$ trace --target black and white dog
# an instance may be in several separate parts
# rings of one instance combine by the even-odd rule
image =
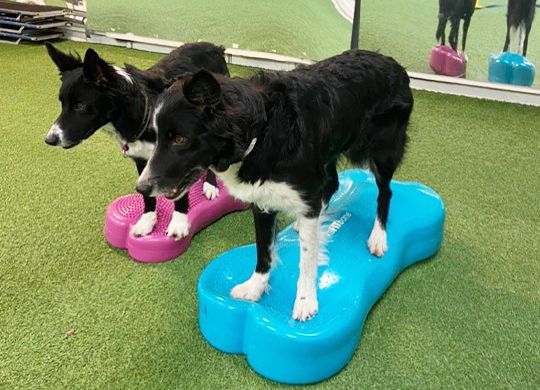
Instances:
[[[526,57],[529,35],[534,18],[536,7],[536,0],[509,0],[507,11],[507,29],[506,38],[503,51],[508,51],[512,39],[519,29],[519,34],[518,53]]]
[[[224,49],[205,42],[182,45],[144,72],[128,64],[125,69],[111,65],[98,56],[94,50],[88,49],[82,62],[78,56],[64,53],[47,43],[47,52],[60,70],[62,82],[59,97],[62,107],[61,113],[49,131],[45,140],[46,144],[68,148],[74,147],[92,135],[100,128],[110,123],[124,155],[133,159],[140,175],[155,146],[156,134],[151,123],[154,107],[159,93],[172,84],[178,77],[204,68],[212,72],[228,76],[228,70],[224,57]],[[189,233],[189,224],[187,216],[188,202],[187,194],[176,201],[175,210],[167,230],[167,235],[179,240]],[[144,214],[132,228],[132,233],[137,236],[150,234],[157,220],[155,209],[156,205],[155,198],[144,196]],[[207,199],[214,199],[218,194],[215,175],[209,171],[202,189]]]
[[[316,281],[320,238],[319,233],[321,213],[338,187],[337,160],[343,153],[355,164],[369,164],[379,189],[377,215],[373,229],[367,241],[370,253],[382,257],[387,249],[386,226],[391,195],[390,181],[405,152],[407,126],[413,105],[413,99],[406,70],[391,58],[367,51],[352,50],[309,66],[303,66],[287,73],[267,74],[262,73],[249,79],[230,79],[202,71],[178,81],[161,95],[154,115],[158,137],[156,149],[139,179],[137,189],[148,197],[163,194],[170,198],[182,196],[205,169],[210,168],[222,179],[233,196],[253,205],[257,250],[257,266],[250,279],[234,288],[230,293],[234,298],[255,301],[268,289],[269,275],[273,260],[273,247],[277,211],[284,211],[297,218],[300,242],[300,271],[292,317],[303,322],[318,312]]]
[[[466,43],[468,31],[471,19],[475,9],[475,0],[439,0],[439,4],[438,25],[436,33],[436,38],[443,46],[445,43],[445,31],[448,20],[450,20],[451,26],[450,34],[448,39],[451,47],[457,52],[460,22],[463,19],[462,51],[465,52]]]

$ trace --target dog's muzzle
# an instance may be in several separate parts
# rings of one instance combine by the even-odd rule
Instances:
[[[54,123],[51,127],[46,136],[45,141],[48,145],[55,146],[60,146],[62,143],[62,130],[58,124]]]

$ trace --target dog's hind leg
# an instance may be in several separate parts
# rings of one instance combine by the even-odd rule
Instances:
[[[508,24],[507,28],[506,37],[503,49],[503,52],[509,51],[508,50],[510,43],[510,27]]]
[[[253,214],[255,226],[257,253],[257,264],[254,272],[248,280],[235,286],[230,293],[233,298],[241,300],[254,301],[258,301],[264,292],[269,289],[269,280],[271,267],[274,259],[274,244],[276,229],[276,212],[265,212],[253,206]]]
[[[133,225],[131,229],[131,233],[136,236],[142,236],[147,235],[151,233],[157,220],[157,216],[155,211],[156,207],[156,199],[152,197],[143,196],[144,206],[144,211],[140,219]],[[137,169],[139,177],[146,165],[146,161],[142,159],[134,159]]]
[[[523,46],[523,56],[526,56],[528,44],[529,35],[531,30],[535,12],[536,8],[536,2],[531,2],[531,8],[525,20],[524,24],[525,30],[525,34]]]
[[[469,15],[464,19],[463,28],[462,47],[462,52],[465,52],[466,45],[467,35],[471,20],[471,15]]]
[[[438,25],[436,33],[436,38],[443,46],[445,43],[445,32],[447,21],[447,17],[443,14],[439,14],[438,21]]]
[[[522,54],[525,58],[526,57],[528,44],[529,35],[530,31],[530,26],[525,33],[524,41],[523,45]]]
[[[403,158],[407,138],[406,131],[412,107],[412,95],[410,97],[403,99],[393,107],[381,114],[376,115],[372,120],[367,131],[373,132],[369,154],[370,167],[375,177],[378,189],[377,212],[373,228],[367,242],[370,253],[379,257],[384,255],[388,247],[386,229],[389,211],[390,202],[392,195],[390,183],[394,173]],[[355,162],[354,150],[349,153],[351,161]]]
[[[518,48],[518,53],[524,56],[526,55],[525,44],[526,30],[525,21],[522,21],[519,26],[518,29],[519,33]]]
[[[449,36],[449,42],[452,48],[456,51],[457,51],[458,40],[459,34],[460,18],[458,17],[453,16],[450,21],[451,21],[451,30]]]

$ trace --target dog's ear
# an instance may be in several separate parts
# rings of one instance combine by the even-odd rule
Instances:
[[[56,65],[58,69],[61,73],[65,71],[72,70],[82,66],[81,58],[76,54],[67,54],[57,49],[50,43],[46,42],[45,44],[47,52],[50,57]]]
[[[83,63],[83,74],[86,80],[101,85],[107,84],[107,83],[112,81],[116,75],[114,70],[107,62],[100,58],[98,54],[91,48],[86,51]]]
[[[199,71],[195,74],[183,84],[183,93],[187,100],[191,103],[198,106],[214,106],[220,103],[221,99],[221,88],[219,83],[211,73],[203,69]]]
[[[163,91],[171,85],[173,81],[165,78],[161,75],[154,72],[147,71],[141,70],[134,66],[130,64],[125,64],[125,68],[127,72],[137,78],[142,80],[152,89],[159,92]]]

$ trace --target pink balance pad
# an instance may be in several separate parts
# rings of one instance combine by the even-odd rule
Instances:
[[[133,236],[130,232],[131,228],[139,219],[143,213],[144,209],[143,197],[139,194],[132,194],[119,197],[108,206],[106,214],[104,231],[106,239],[111,246],[127,250],[130,257],[137,261],[151,263],[167,261],[177,257],[187,250],[192,238],[197,232],[229,213],[246,209],[245,204],[231,197],[222,182],[218,179],[219,196],[213,200],[208,200],[204,195],[202,189],[204,176],[191,187],[188,195],[189,201],[188,217],[190,224],[190,231],[188,236],[178,241],[168,237],[166,231],[174,210],[174,202],[162,197],[157,198],[156,207],[157,221],[152,233],[146,236],[140,237]]]
[[[429,60],[429,64],[432,70],[436,73],[442,75],[456,77],[465,77],[467,60],[465,55],[462,52],[461,54],[453,50],[450,46],[443,45],[439,45],[432,48]]]

